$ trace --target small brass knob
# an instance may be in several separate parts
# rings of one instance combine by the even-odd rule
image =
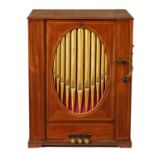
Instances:
[[[84,138],[83,140],[85,144],[89,144],[90,143],[90,139],[88,138]]]
[[[70,143],[74,144],[76,142],[75,138],[70,138]]]
[[[82,143],[82,138],[77,138],[77,143],[80,144]]]

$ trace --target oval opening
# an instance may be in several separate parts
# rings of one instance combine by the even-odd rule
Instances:
[[[108,75],[107,56],[106,49],[102,42],[96,34],[90,30],[86,28],[75,28],[64,35],[58,44],[55,52],[56,52],[54,60],[53,74],[53,78],[54,84],[57,94],[61,101],[61,104],[69,110],[70,112],[78,114],[84,114],[94,110],[104,95],[105,90],[107,82]]]

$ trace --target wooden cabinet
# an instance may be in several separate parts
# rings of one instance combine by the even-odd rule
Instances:
[[[131,89],[132,67],[132,49],[133,17],[125,10],[33,10],[28,18],[29,48],[29,93],[30,127],[29,147],[50,146],[110,146],[131,147],[130,131],[131,105]]]

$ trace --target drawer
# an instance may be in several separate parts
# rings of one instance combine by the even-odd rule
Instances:
[[[61,140],[68,141],[68,136],[71,134],[88,134],[92,135],[91,141],[108,140],[112,140],[113,138],[113,124],[60,124],[48,124],[47,127],[47,138],[51,140]]]

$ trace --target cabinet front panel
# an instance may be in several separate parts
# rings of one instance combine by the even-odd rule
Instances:
[[[45,23],[47,24],[46,28],[47,52],[47,75],[46,73],[47,79],[47,121],[77,120],[81,120],[79,121],[86,120],[113,120],[113,91],[110,87],[110,84],[113,80],[113,74],[112,70],[114,70],[113,60],[114,58],[114,39],[115,23],[111,21],[98,22],[84,21],[51,21],[49,20]],[[99,41],[100,46],[102,50],[102,45],[104,45],[106,51],[107,63],[107,70],[108,70],[106,86],[103,93],[98,102],[98,105],[92,110],[86,112],[86,108],[80,111],[79,106],[80,102],[85,102],[85,95],[89,94],[91,99],[91,79],[89,76],[85,76],[84,59],[84,55],[86,55],[87,50],[83,50],[83,52],[80,56],[80,49],[79,50],[79,55],[77,54],[76,59],[77,63],[76,70],[77,68],[75,80],[76,87],[74,88],[76,92],[77,98],[77,110],[75,106],[75,113],[72,112],[72,107],[71,102],[72,96],[74,96],[73,92],[71,88],[73,83],[67,84],[67,78],[72,78],[70,73],[74,73],[70,71],[68,76],[68,72],[62,72],[63,69],[67,70],[67,66],[71,71],[71,61],[71,57],[74,50],[70,51],[69,58],[68,60],[63,60],[61,58],[63,51],[61,47],[66,46],[65,48],[66,51],[67,46],[66,44],[71,44],[72,39],[67,42],[69,38],[68,32],[71,32],[76,29],[77,33],[81,38],[82,33],[79,31],[79,35],[78,30],[87,30],[94,33],[96,37],[95,44],[97,47],[97,38]],[[96,69],[94,74],[95,78],[94,83],[96,87],[94,91],[96,94],[95,98],[97,98],[97,91],[101,89],[101,76],[102,51],[100,50],[98,56],[97,53],[98,48],[96,47],[95,51],[95,63]],[[88,92],[84,90],[86,84],[85,77],[87,77],[90,81],[88,84],[90,90]],[[62,86],[65,96],[65,103],[63,103],[61,99],[61,90]],[[77,45],[77,51],[78,53],[78,48],[81,48],[81,46],[85,46],[84,39],[82,42],[80,37],[79,42],[84,45]],[[57,70],[55,75],[54,68],[55,60],[57,60]],[[63,39],[65,35],[65,46],[63,44]],[[97,87],[97,82],[99,76],[99,87]],[[61,67],[61,63],[65,63],[65,68],[63,64]],[[87,38],[86,34],[82,38]],[[65,58],[67,58],[67,50],[66,52]],[[80,90],[82,94],[80,98]],[[67,99],[68,104],[65,104]],[[90,69],[90,73],[91,75],[91,66]],[[99,71],[99,75],[98,75],[97,71]],[[78,41],[78,36],[76,37]],[[69,89],[70,91],[66,90]],[[80,64],[83,63],[83,65]],[[65,80],[65,82],[62,81]]]
[[[64,139],[72,130],[76,133],[83,133],[94,134],[94,136],[99,137],[97,133],[98,131],[107,131],[99,138],[104,139],[105,137],[112,138],[113,136],[113,99],[114,93],[111,85],[114,81],[114,48],[115,22],[111,21],[74,21],[60,21],[46,20],[46,48],[47,52],[46,56],[47,60],[46,66],[47,90],[47,122],[49,123],[47,126],[47,138],[57,137],[60,132]],[[87,130],[87,125],[75,125],[75,122],[89,122],[91,127]],[[108,127],[102,124],[103,121],[111,124]],[[62,127],[64,121],[71,124]],[[59,122],[59,125],[50,125],[55,122]],[[100,122],[97,126],[93,125],[94,122]]]

